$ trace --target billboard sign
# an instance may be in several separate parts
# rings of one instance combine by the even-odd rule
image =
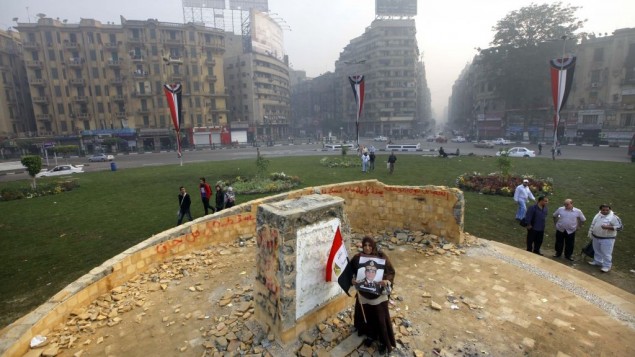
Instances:
[[[230,0],[230,9],[235,10],[239,9],[247,11],[253,9],[265,12],[269,12],[268,5],[268,0]]]
[[[225,9],[225,0],[183,0],[182,5],[184,7],[204,8],[219,9]]]
[[[417,15],[417,0],[375,0],[375,12],[377,16],[413,16]]]
[[[270,17],[265,13],[253,9],[250,14],[251,22],[251,32],[252,50],[255,52],[271,56],[283,62],[284,58],[283,32],[280,26]]]

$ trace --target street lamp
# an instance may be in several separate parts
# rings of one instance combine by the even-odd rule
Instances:
[[[343,139],[343,127],[340,127],[340,141],[344,140]]]

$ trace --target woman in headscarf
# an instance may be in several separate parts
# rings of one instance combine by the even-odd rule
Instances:
[[[589,237],[593,239],[594,259],[589,264],[601,267],[601,271],[606,273],[610,271],[612,266],[612,253],[614,246],[617,232],[622,230],[623,226],[619,217],[613,213],[610,206],[606,204],[599,205],[600,210],[595,216],[589,229]]]
[[[356,297],[354,316],[354,325],[358,331],[358,335],[366,335],[365,345],[370,346],[374,340],[379,341],[379,353],[390,353],[396,345],[392,323],[389,311],[389,295],[384,292],[390,291],[394,281],[395,271],[387,256],[382,252],[378,251],[375,241],[370,237],[367,236],[362,239],[362,246],[363,252],[355,255],[350,262],[355,275],[359,268],[375,264],[360,264],[360,258],[365,257],[383,259],[385,260],[383,276],[382,280],[376,283],[384,293],[380,294],[371,293],[360,289]],[[353,277],[353,285],[359,286],[360,282]]]

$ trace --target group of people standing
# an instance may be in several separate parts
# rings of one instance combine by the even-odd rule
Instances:
[[[369,148],[360,146],[361,154],[362,168],[362,172],[367,173],[371,171],[374,171],[375,167],[376,156],[375,153],[376,150],[373,145]],[[397,160],[396,156],[393,150],[388,158],[387,163],[387,169],[391,175],[394,171],[394,165]]]
[[[527,230],[526,242],[527,250],[539,255],[543,255],[540,250],[543,240],[548,212],[547,205],[549,201],[547,197],[540,196],[536,199],[529,188],[529,182],[526,178],[515,190],[514,199],[518,206],[515,219],[520,220]],[[617,233],[623,227],[620,218],[611,211],[611,207],[605,203],[599,206],[599,211],[595,216],[588,231],[588,237],[592,239],[594,251],[594,260],[588,263],[600,267],[602,272],[610,272],[612,265],[612,253]],[[556,209],[552,216],[555,226],[555,251],[554,258],[563,257],[570,261],[574,260],[572,256],[574,251],[576,232],[586,223],[586,218],[581,210],[573,206],[573,199],[565,199],[562,206]],[[537,202],[527,210],[526,204],[529,200]]]
[[[212,197],[212,191],[211,186],[207,183],[205,178],[201,177],[199,181],[199,191],[205,214],[208,215],[210,210],[214,213],[234,206],[236,197],[233,189],[230,185],[225,191],[220,183],[215,184],[215,208],[209,204]],[[191,199],[185,188],[182,185],[179,189],[178,201],[179,199],[179,209],[177,212],[177,225],[180,225],[185,217],[192,221],[192,217],[190,209],[191,203]]]

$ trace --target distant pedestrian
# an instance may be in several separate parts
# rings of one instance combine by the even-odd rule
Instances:
[[[215,196],[216,212],[221,211],[224,207],[224,192],[221,185],[216,183],[215,188]]]
[[[526,205],[527,201],[530,200],[535,201],[535,198],[532,193],[528,186],[529,186],[529,181],[525,178],[522,183],[516,187],[513,200],[517,203],[518,207],[515,217],[518,221],[522,220],[525,216],[527,210]]]
[[[362,165],[362,172],[365,173],[366,173],[369,165],[370,158],[368,152],[366,151],[361,155]]]
[[[234,206],[235,204],[235,194],[232,187],[230,185],[224,195],[224,208],[230,208]]]
[[[371,150],[369,156],[369,162],[370,166],[369,167],[369,171],[371,171],[375,169],[375,163],[376,157],[375,152],[373,147],[371,147]]]
[[[556,229],[555,253],[554,257],[557,258],[561,256],[564,248],[564,255],[567,260],[573,261],[572,255],[574,250],[575,238],[575,233],[584,223],[586,219],[581,210],[573,206],[573,201],[570,199],[565,199],[563,206],[558,208],[553,214],[554,221]]]
[[[561,148],[561,144],[558,142],[556,145],[556,154],[557,156],[561,156],[562,155]]]
[[[179,208],[177,217],[177,225],[181,224],[184,217],[187,215],[189,221],[193,221],[190,210],[191,202],[190,195],[187,193],[185,188],[182,185],[179,189],[180,192],[178,196],[179,202]]]
[[[394,153],[394,151],[393,150],[388,158],[388,164],[389,174],[392,174],[394,171],[394,167],[397,160],[397,158]]]
[[[538,143],[539,156],[540,155],[542,154],[542,143]]]
[[[542,256],[541,250],[540,249],[543,241],[546,222],[546,217],[548,213],[547,205],[549,201],[545,196],[538,196],[537,203],[528,209],[524,219],[527,223],[526,250]]]
[[[214,207],[210,206],[209,202],[212,194],[211,188],[204,177],[200,177],[199,187],[200,193],[205,212],[205,215],[208,215],[209,209],[211,209],[213,214],[215,211]]]
[[[439,151],[439,156],[445,158],[449,157],[448,156],[446,152],[444,151],[443,147],[440,147],[438,153]]]
[[[613,212],[608,204],[603,204],[599,206],[600,211],[595,216],[590,226],[588,236],[593,239],[594,259],[589,264],[601,267],[601,271],[606,273],[610,271],[612,267],[612,253],[618,231],[622,230],[623,226],[619,217]]]

